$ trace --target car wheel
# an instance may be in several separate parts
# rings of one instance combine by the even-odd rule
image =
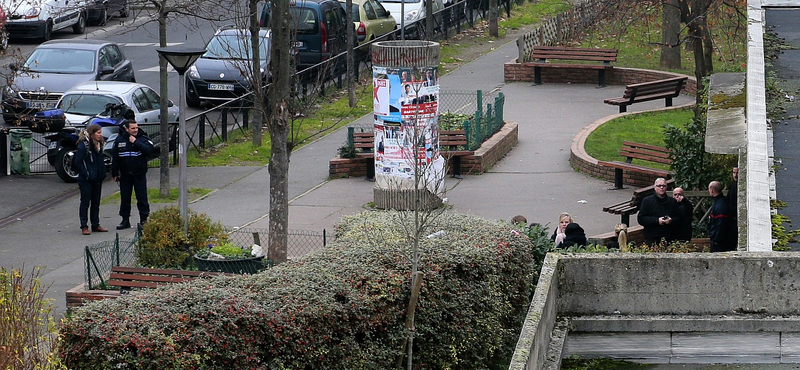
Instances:
[[[61,148],[57,154],[56,153],[55,167],[57,175],[65,182],[69,183],[73,183],[77,181],[78,174],[72,170],[72,163],[76,152],[77,151],[73,149]]]
[[[45,27],[45,29],[41,39],[43,40],[41,41],[48,41],[51,39],[53,30],[53,26],[51,21],[48,21]]]
[[[74,25],[73,26],[73,33],[77,34],[81,34],[85,33],[86,27],[86,16],[84,12],[81,12],[79,16],[78,22]]]
[[[9,37],[5,27],[2,27],[2,29],[0,29],[0,50],[6,50],[8,47],[9,41]]]

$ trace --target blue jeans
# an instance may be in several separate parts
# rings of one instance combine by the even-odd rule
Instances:
[[[79,214],[81,229],[88,228],[87,224],[90,219],[91,223],[91,227],[95,228],[99,227],[99,209],[101,197],[102,181],[98,182],[92,182],[81,180],[79,180],[80,200]]]

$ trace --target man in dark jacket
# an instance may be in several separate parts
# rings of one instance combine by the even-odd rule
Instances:
[[[733,244],[731,219],[726,198],[722,193],[722,186],[720,182],[716,181],[712,181],[708,187],[709,193],[713,199],[712,207],[709,211],[708,232],[710,240],[710,252],[716,252],[731,251],[735,250],[735,245]]]
[[[667,187],[665,178],[657,178],[654,184],[654,194],[644,198],[640,206],[637,218],[638,223],[643,226],[643,232],[646,244],[651,245],[661,244],[662,240],[669,242],[675,240],[675,235],[673,229],[673,225],[679,224],[681,220],[681,216],[678,209],[677,202],[672,198],[666,195]]]
[[[684,195],[684,190],[680,187],[676,187],[673,191],[673,197],[677,203],[679,212],[681,215],[681,222],[673,225],[675,229],[675,238],[679,241],[690,241],[692,236],[692,228],[693,204]]]
[[[140,219],[140,224],[144,224],[149,216],[150,210],[147,194],[147,186],[146,177],[148,157],[152,155],[155,149],[153,144],[144,132],[140,130],[131,110],[125,116],[119,136],[115,140],[112,152],[112,176],[114,180],[119,182],[121,199],[119,214],[122,218],[121,223],[116,227],[118,230],[130,228],[131,198],[132,192],[135,191]]]

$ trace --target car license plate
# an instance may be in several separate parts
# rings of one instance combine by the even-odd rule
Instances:
[[[209,90],[228,91],[233,91],[234,89],[234,85],[232,84],[209,84]]]
[[[57,144],[59,144],[55,141],[51,141],[48,146],[49,149],[55,149],[57,148]]]
[[[44,101],[31,101],[29,102],[28,103],[28,108],[44,110],[45,109],[51,109],[55,107],[56,102]]]

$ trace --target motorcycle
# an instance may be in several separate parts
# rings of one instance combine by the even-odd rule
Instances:
[[[125,112],[129,109],[126,104],[115,104],[111,103],[106,106],[104,111],[90,118],[79,125],[72,126],[65,126],[56,132],[44,137],[49,141],[47,155],[48,162],[55,167],[57,175],[64,181],[69,183],[77,181],[78,173],[74,171],[72,165],[77,148],[80,131],[88,125],[93,123],[101,126],[105,144],[103,149],[104,159],[107,170],[111,168],[113,144],[119,133],[120,125],[123,121]],[[36,113],[43,117],[64,117],[62,110],[52,110]]]

